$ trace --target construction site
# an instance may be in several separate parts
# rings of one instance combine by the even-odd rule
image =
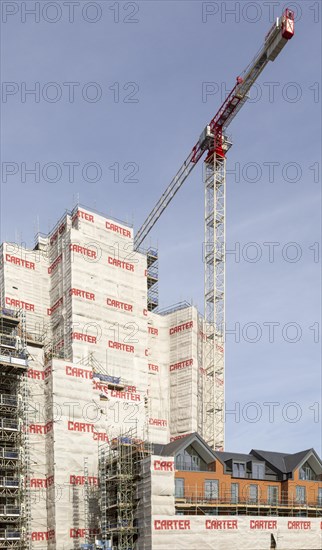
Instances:
[[[286,8],[268,33],[257,55],[242,73],[223,104],[205,129],[161,198],[136,234],[130,225],[79,204],[63,214],[49,234],[37,233],[34,247],[27,249],[16,243],[4,242],[0,250],[0,365],[1,369],[0,422],[0,548],[26,550],[93,550],[98,548],[115,550],[208,549],[237,550],[317,550],[321,548],[322,508],[322,461],[313,448],[293,454],[254,450],[244,454],[226,452],[224,419],[225,377],[224,342],[225,305],[226,155],[233,143],[225,130],[247,100],[249,90],[269,62],[274,61],[294,34],[294,13]],[[160,310],[158,295],[158,249],[144,247],[144,241],[158,219],[204,154],[205,232],[204,255],[204,313],[186,301]]]

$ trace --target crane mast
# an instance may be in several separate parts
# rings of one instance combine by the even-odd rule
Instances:
[[[235,85],[215,115],[203,131],[199,139],[162,195],[134,237],[134,246],[137,250],[165,209],[179,190],[200,159],[206,154],[203,173],[205,196],[204,243],[204,320],[205,324],[204,361],[204,375],[198,370],[199,401],[198,406],[198,430],[210,446],[218,450],[223,450],[224,446],[224,338],[225,316],[225,236],[226,154],[231,145],[226,132],[229,125],[247,100],[249,91],[270,60],[274,61],[294,33],[294,12],[287,7],[265,36],[264,43],[254,58],[237,79]]]

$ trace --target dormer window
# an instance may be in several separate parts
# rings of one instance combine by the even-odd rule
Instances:
[[[299,479],[301,480],[305,480],[312,481],[317,480],[317,477],[315,473],[307,462],[305,462],[302,466],[299,471]]]
[[[265,465],[262,463],[257,463],[253,462],[252,465],[252,478],[255,479],[264,479],[265,475]]]
[[[233,462],[233,474],[232,472],[233,477],[245,478],[246,476],[246,464],[241,462]]]

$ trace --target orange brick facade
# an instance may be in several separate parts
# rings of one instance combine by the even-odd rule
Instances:
[[[296,500],[296,486],[304,486],[306,489],[306,500],[308,505],[315,506],[318,504],[318,488],[322,489],[322,481],[307,481],[299,480],[299,470],[294,470],[294,479],[290,479],[285,481],[271,481],[246,478],[240,478],[224,473],[224,465],[218,460],[209,466],[209,471],[203,472],[177,470],[175,474],[176,478],[184,479],[184,493],[185,497],[193,499],[196,497],[204,497],[205,485],[206,480],[219,480],[219,492],[218,499],[222,502],[230,502],[231,498],[231,483],[238,483],[238,488],[239,502],[246,502],[249,498],[249,485],[258,485],[258,502],[266,502],[268,499],[268,486],[278,487],[278,499],[284,502],[291,502]]]

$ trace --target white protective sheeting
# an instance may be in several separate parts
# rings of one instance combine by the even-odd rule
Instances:
[[[31,454],[31,497],[32,535],[34,547],[56,549],[73,547],[85,540],[86,518],[84,503],[84,462],[86,458],[90,485],[93,489],[97,484],[98,446],[135,426],[137,436],[156,443],[164,443],[197,430],[202,434],[202,376],[202,321],[195,308],[189,307],[164,315],[158,315],[147,311],[147,256],[133,250],[133,228],[79,207],[71,214],[65,213],[48,237],[39,237],[36,250],[28,250],[14,244],[4,244],[1,249],[0,277],[2,305],[25,311],[27,336],[30,341],[42,339],[45,348],[30,347],[29,381],[29,400],[33,407],[28,418]],[[146,484],[143,502],[149,500],[148,510],[145,503],[141,511],[151,540],[151,514],[169,513],[173,505],[173,495],[160,494],[168,488],[155,484],[152,493],[152,503]]]
[[[276,542],[276,550],[317,550],[321,548],[321,521],[317,518],[299,518],[232,516],[191,516],[179,515],[170,517],[160,515],[152,517],[152,546],[153,550],[169,549],[174,550],[200,550],[200,548],[207,550],[271,550],[271,534]]]

